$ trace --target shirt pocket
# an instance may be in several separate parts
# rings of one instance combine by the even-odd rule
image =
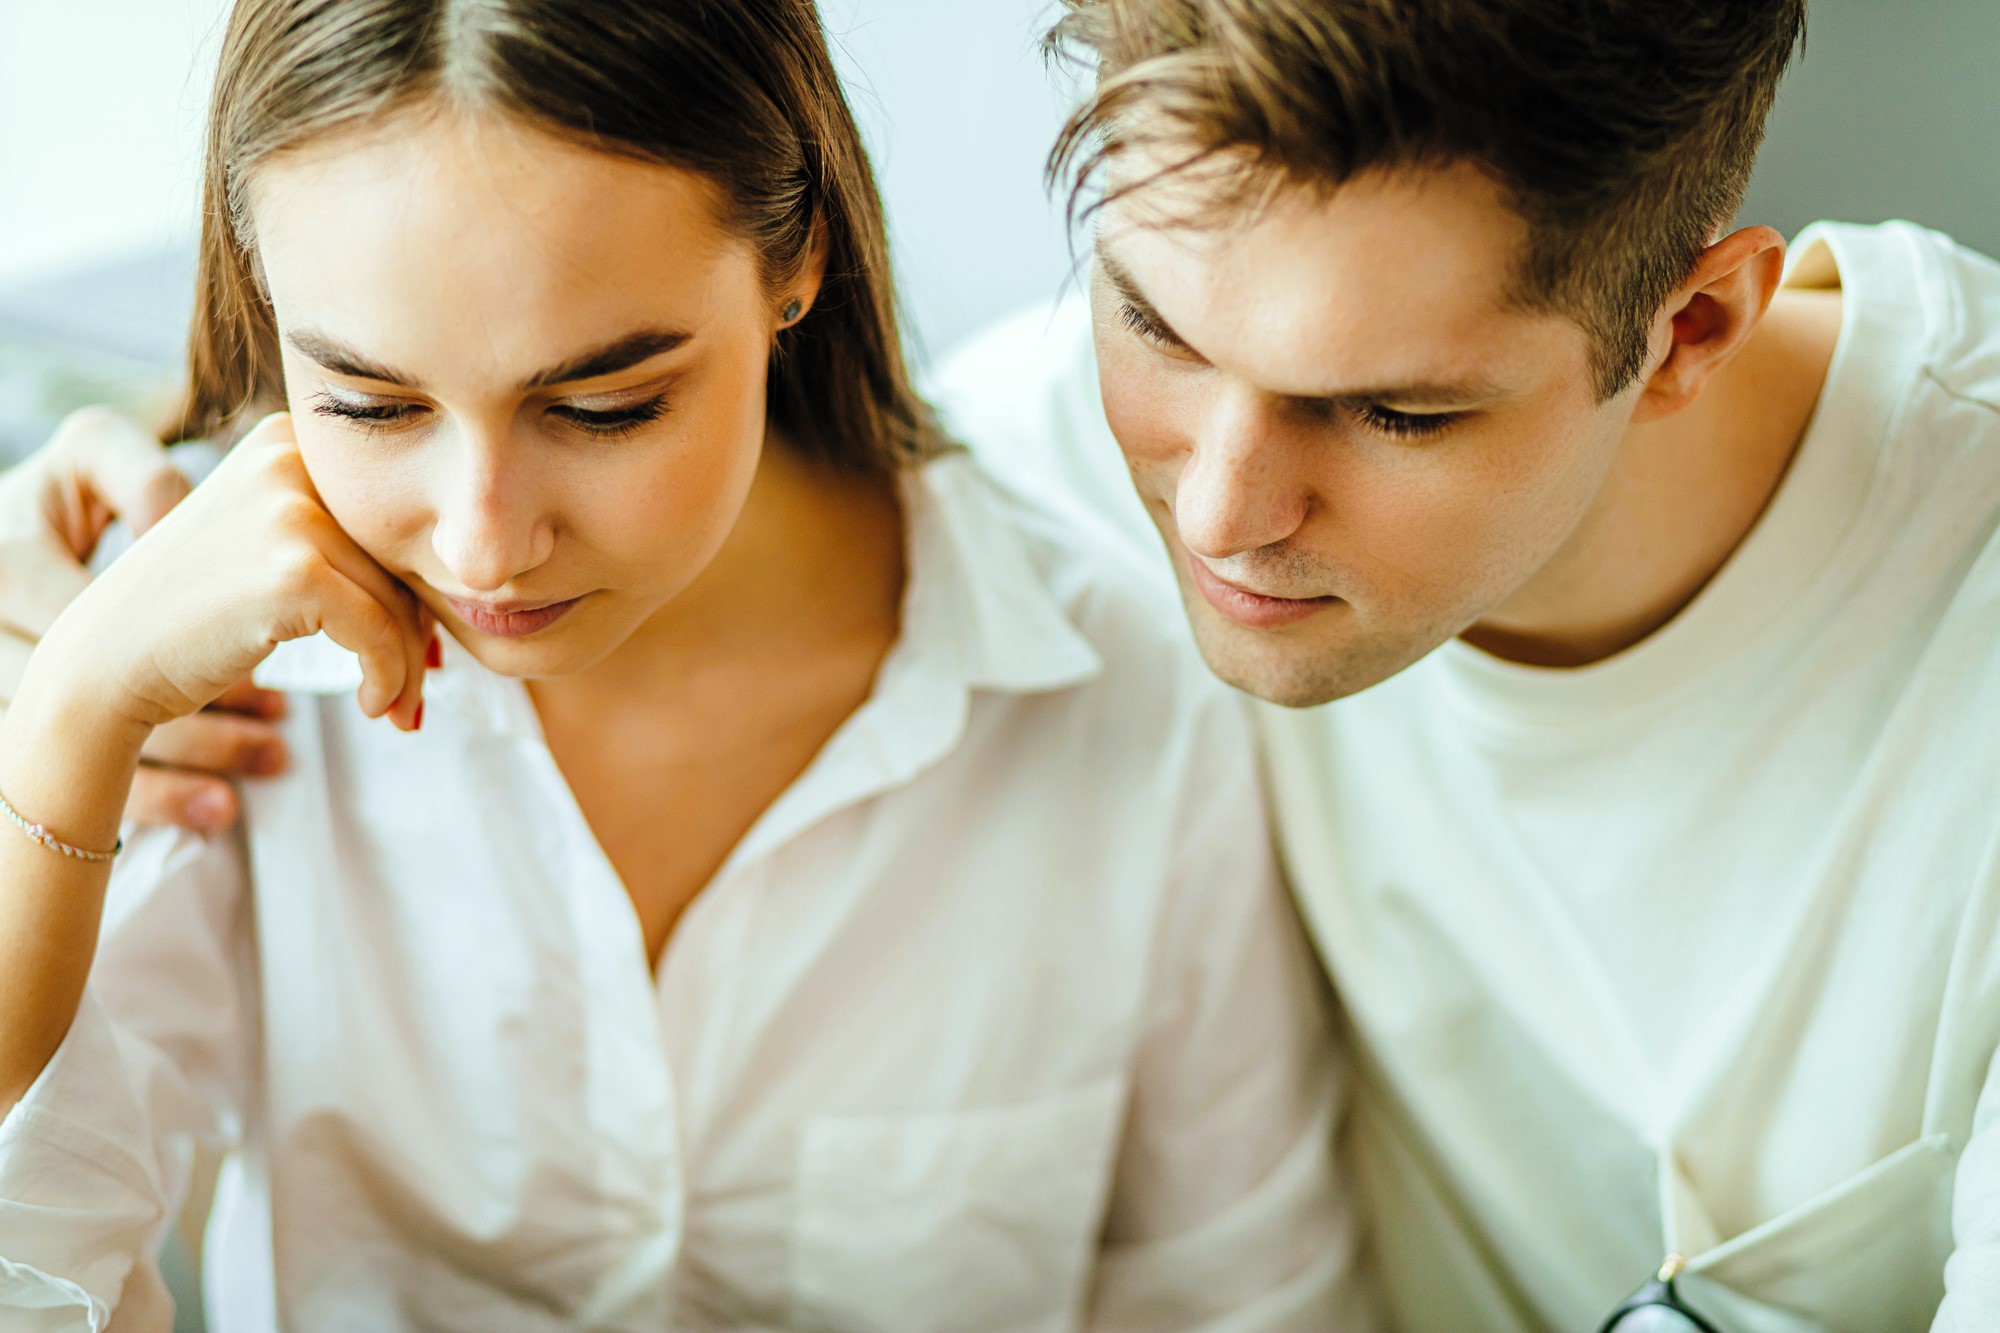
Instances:
[[[1880,1332],[1928,1329],[1943,1297],[1943,1266],[1952,1248],[1951,1209],[1957,1154],[1951,1135],[1940,1133],[1917,1140],[1829,1190],[1694,1259],[1680,1286],[1690,1305],[1731,1333]]]
[[[1123,1077],[1114,1077],[1009,1108],[911,1115],[810,1116],[801,1127],[793,1256],[793,1326],[802,1329],[913,1333],[1020,1333],[1073,1327],[1087,1292],[1127,1093]]]

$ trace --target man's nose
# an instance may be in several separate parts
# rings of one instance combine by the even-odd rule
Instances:
[[[1177,483],[1175,517],[1181,542],[1193,553],[1211,560],[1221,560],[1279,544],[1294,535],[1304,521],[1309,507],[1308,489],[1298,474],[1295,446],[1272,418],[1270,407],[1248,391],[1231,391],[1220,396],[1201,420]]]
[[[470,440],[441,486],[432,538],[435,556],[466,592],[494,592],[547,561],[553,547],[554,523],[542,504],[531,470],[501,442]]]

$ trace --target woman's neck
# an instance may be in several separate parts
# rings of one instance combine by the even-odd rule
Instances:
[[[553,702],[573,716],[577,707],[616,701],[628,709],[652,696],[673,696],[686,681],[717,671],[754,671],[779,662],[793,671],[820,660],[849,661],[854,651],[885,653],[897,635],[905,576],[903,515],[893,478],[842,473],[808,461],[780,441],[769,442],[742,514],[718,555],[698,579],[659,611],[603,662],[574,677],[531,683],[538,706]]]

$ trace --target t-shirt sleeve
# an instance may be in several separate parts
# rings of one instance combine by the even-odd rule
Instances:
[[[1140,1050],[1088,1327],[1135,1332],[1225,1328],[1238,1333],[1376,1328],[1374,1299],[1357,1261],[1358,1207],[1333,1155],[1347,1078],[1345,1060],[1331,1030],[1328,995],[1274,861],[1246,718],[1234,698],[1217,694],[1190,770],[1197,777],[1177,816],[1175,898],[1161,932],[1148,1033]]]
[[[1979,1333],[2000,1327],[2000,1052],[1995,1052],[1988,1061],[1985,1077],[1974,1109],[1972,1128],[1957,1165],[1952,1200],[1952,1249],[1944,1268],[1945,1296],[1934,1321],[1932,1333]],[[1991,843],[1983,876],[1988,900],[2000,899],[2000,831],[1996,831]],[[1982,992],[1989,1001],[1995,984],[2000,984],[2000,960],[1993,960],[1986,974],[1990,984]]]
[[[2000,1326],[2000,1056],[1996,1059],[1983,1088],[1975,1115],[1974,1130],[1959,1158],[1952,1205],[1953,1250],[1945,1265],[1946,1294],[1933,1325],[1933,1333],[1980,1333]]]
[[[244,846],[236,834],[209,839],[162,829],[133,837],[113,874],[98,951],[79,1012],[52,1060],[0,1125],[0,1326],[25,1333],[167,1327],[172,1306],[155,1266],[157,1248],[181,1203],[196,1146],[227,1148],[238,1138],[255,1043],[251,938]]]

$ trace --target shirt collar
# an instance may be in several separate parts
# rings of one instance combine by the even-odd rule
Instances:
[[[904,482],[910,570],[904,605],[903,640],[920,652],[933,647],[954,654],[948,672],[969,688],[1008,693],[1042,693],[1077,685],[1099,674],[1103,662],[1036,565],[1004,492],[965,455],[952,455],[927,465]]]
[[[909,568],[900,638],[885,664],[876,694],[885,695],[892,684],[930,694],[962,694],[976,690],[1024,694],[1051,692],[1080,684],[1102,671],[1100,655],[1074,623],[1044,572],[1038,569],[1002,492],[963,454],[952,454],[918,469],[903,479]],[[445,664],[426,684],[426,704],[459,713],[483,729],[539,734],[534,712],[522,683],[487,671],[447,634],[441,634]],[[363,678],[358,658],[322,635],[281,644],[254,674],[260,687],[290,693],[332,695],[357,691]]]

